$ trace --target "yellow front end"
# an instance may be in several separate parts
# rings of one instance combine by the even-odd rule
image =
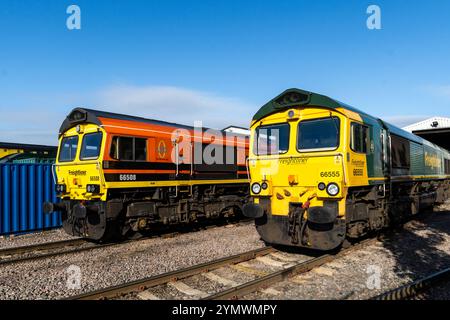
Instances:
[[[106,138],[106,134],[103,129],[96,125],[90,124],[81,124],[68,130],[60,137],[58,155],[55,170],[57,178],[57,188],[60,188],[59,193],[62,199],[93,201],[94,200],[106,200],[106,192],[102,167],[102,156]]]
[[[44,212],[49,213],[56,211],[61,211],[63,227],[68,234],[85,237],[96,240],[102,239],[108,234],[107,225],[108,217],[105,212],[107,193],[107,189],[105,185],[102,164],[106,138],[106,132],[98,125],[83,123],[66,130],[60,137],[57,159],[55,166],[56,192],[61,201],[57,203],[44,202]]]
[[[251,148],[249,158],[249,166],[251,178],[251,194],[254,202],[246,208],[246,215],[255,217],[258,230],[264,240],[270,243],[310,247],[321,249],[333,249],[341,243],[345,237],[345,224],[343,217],[345,213],[345,202],[347,190],[345,165],[346,161],[348,122],[345,115],[335,110],[308,107],[304,109],[292,109],[270,115],[251,124]]]

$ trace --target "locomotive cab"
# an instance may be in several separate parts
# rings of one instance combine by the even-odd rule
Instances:
[[[342,200],[345,196],[345,166],[347,118],[340,112],[319,108],[291,109],[275,114],[253,124],[249,164],[252,179],[251,193],[254,200],[252,204],[247,205],[244,212],[247,216],[255,217],[258,230],[266,241],[290,245],[295,244],[320,248],[331,249],[339,245],[345,237],[345,224],[341,221],[344,211]]]
[[[88,237],[95,240],[101,239],[105,236],[107,220],[104,208],[104,202],[107,196],[102,167],[103,152],[107,136],[106,131],[97,124],[87,123],[79,123],[60,134],[57,158],[54,167],[54,176],[56,192],[61,201],[57,204],[49,203],[44,204],[44,211],[49,213],[58,210],[62,213],[63,227],[67,233],[74,235]]]
[[[102,179],[102,168],[100,159],[106,138],[106,133],[99,126],[91,124],[79,125],[70,129],[61,136],[57,160],[55,167],[57,182],[56,189],[62,198],[67,197],[74,200],[84,200],[105,199],[106,194],[103,188]]]

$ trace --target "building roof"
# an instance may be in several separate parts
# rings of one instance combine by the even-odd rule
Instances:
[[[236,126],[229,126],[221,130],[226,132],[228,133],[231,133],[236,134],[248,136],[250,135],[250,130],[247,128]]]
[[[410,125],[403,128],[406,131],[410,132],[447,150],[450,150],[450,118],[440,117],[433,117]]]
[[[434,117],[427,119],[407,126],[403,128],[403,129],[410,132],[426,130],[435,130],[439,129],[450,128],[450,118],[440,117]]]
[[[41,145],[29,144],[18,143],[4,142],[0,142],[0,149],[18,149],[23,150],[29,152],[49,152],[56,151],[58,147],[54,146]]]
[[[225,127],[227,128],[222,129],[223,131],[232,130],[238,129],[245,130],[249,130],[248,128],[239,126],[231,125],[229,126]]]

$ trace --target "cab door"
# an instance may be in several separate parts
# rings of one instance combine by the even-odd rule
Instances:
[[[386,129],[382,128],[380,131],[381,149],[381,157],[382,169],[384,177],[389,177],[390,175],[390,156],[389,151],[390,141],[389,143],[390,136]]]

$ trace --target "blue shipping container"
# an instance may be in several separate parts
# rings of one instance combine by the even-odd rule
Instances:
[[[37,231],[59,227],[62,225],[60,213],[54,213],[49,215],[43,214],[43,202],[48,201],[57,202],[51,164],[0,164],[0,235],[7,235]]]

